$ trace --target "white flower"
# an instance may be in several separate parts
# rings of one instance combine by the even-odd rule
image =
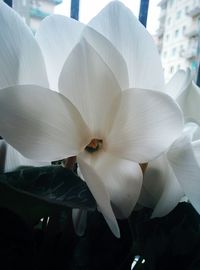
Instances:
[[[170,95],[179,105],[183,111],[186,124],[181,136],[171,145],[167,152],[163,154],[158,158],[148,163],[147,169],[145,172],[142,190],[138,203],[154,209],[152,217],[167,215],[180,201],[185,195],[190,201],[198,212],[200,213],[200,202],[199,198],[200,190],[200,183],[199,179],[200,171],[200,130],[198,125],[189,121],[200,123],[200,112],[199,108],[200,98],[200,89],[193,81],[191,72],[188,68],[187,72],[180,70],[176,73],[166,86],[166,93]]]
[[[168,148],[175,139],[179,136],[182,129],[182,113],[170,97],[162,93],[155,91],[161,83],[162,71],[158,68],[151,55],[154,55],[155,49],[138,22],[134,19],[134,31],[137,43],[133,48],[132,60],[134,68],[127,73],[126,62],[114,46],[106,39],[95,31],[74,22],[61,16],[53,16],[45,20],[35,39],[16,14],[0,2],[0,24],[2,28],[0,35],[0,71],[5,69],[4,73],[0,75],[4,83],[0,92],[0,133],[6,140],[10,144],[25,156],[31,159],[48,161],[76,156],[83,176],[87,184],[94,196],[101,211],[114,234],[119,238],[120,234],[115,215],[120,218],[126,217],[130,214],[138,199],[142,183],[142,172],[138,163],[144,163],[155,158]],[[116,10],[117,14],[123,14],[122,18],[130,17],[127,9],[118,2],[114,2],[103,11]],[[121,34],[125,38],[121,25],[119,31],[112,34],[117,36]],[[146,41],[143,54],[138,44]],[[130,86],[129,81],[135,81],[134,88],[125,89]],[[138,89],[149,85],[153,90]],[[50,91],[48,84],[48,79],[50,87],[61,92]],[[63,48],[58,42],[63,37]],[[156,72],[149,66],[154,63]],[[69,47],[65,46],[68,38]],[[150,57],[145,58],[144,54]]]
[[[193,121],[199,124],[200,124],[200,88],[196,85],[194,81],[190,70],[188,69],[187,71],[179,70],[172,78],[166,86],[166,93],[170,95],[180,106],[184,114],[185,121],[188,122]]]
[[[35,40],[33,38],[30,29],[25,25],[17,14],[0,0],[0,23],[1,27],[0,40],[0,89],[2,89],[12,85],[21,84],[32,84],[37,82],[38,85],[44,86],[48,86],[48,82],[44,64],[39,47]],[[5,173],[16,169],[20,166],[43,166],[49,164],[49,162],[41,163],[30,160],[24,157],[4,140],[0,140],[0,152],[1,168]],[[26,32],[26,37],[24,40],[23,33]],[[33,73],[31,71],[37,66]],[[7,18],[11,17],[10,20]]]
[[[183,132],[179,139],[174,142],[167,152],[154,161],[149,162],[147,169],[145,172],[142,191],[139,200],[140,204],[154,209],[152,217],[159,217],[167,214],[178,204],[183,196],[186,195],[189,200],[196,210],[200,213],[200,200],[199,196],[200,192],[200,181],[199,177],[200,173],[200,149],[199,126],[194,123],[188,123],[185,127]]]

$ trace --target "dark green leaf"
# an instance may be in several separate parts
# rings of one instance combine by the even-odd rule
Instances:
[[[189,203],[179,203],[177,207],[167,215],[161,218],[156,218],[152,219],[148,218],[148,210],[145,210],[147,214],[147,218],[145,218],[145,213],[133,213],[131,217],[132,230],[134,231],[135,239],[135,243],[133,250],[134,254],[140,254],[145,258],[144,269],[152,270],[163,269],[161,270],[170,269],[180,269],[187,270],[200,269],[195,267],[200,267],[199,253],[200,241],[200,216]]]
[[[32,223],[36,221],[39,218],[45,215],[49,215],[52,211],[66,209],[66,207],[75,208],[82,208],[92,210],[96,208],[96,203],[85,182],[83,181],[71,171],[59,166],[48,166],[39,168],[31,167],[25,167],[13,172],[4,174],[0,174],[0,206],[11,209],[27,219]]]

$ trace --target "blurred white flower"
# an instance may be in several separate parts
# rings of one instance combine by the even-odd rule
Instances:
[[[179,105],[183,112],[186,124],[181,136],[171,146],[166,153],[163,154],[158,158],[148,163],[148,166],[144,176],[142,191],[139,199],[139,203],[146,206],[154,209],[152,217],[167,215],[180,201],[183,196],[186,196],[200,214],[200,202],[199,198],[200,190],[200,181],[199,177],[200,173],[200,129],[198,124],[200,123],[200,112],[199,108],[200,100],[200,88],[194,83],[191,72],[189,69],[187,71],[179,70],[173,77],[166,86],[166,93],[170,95]]]
[[[166,86],[166,93],[170,95],[180,106],[184,114],[185,121],[188,122],[193,121],[199,124],[200,124],[200,88],[196,85],[194,81],[190,70],[188,69],[187,71],[179,70],[172,78]]]
[[[156,158],[168,148],[181,133],[183,121],[181,111],[171,98],[163,93],[155,91],[163,87],[162,70],[159,62],[155,46],[146,31],[124,6],[117,1],[107,6],[96,18],[98,24],[110,21],[108,29],[116,43],[111,43],[104,37],[93,30],[63,16],[51,16],[45,20],[38,32],[35,39],[17,15],[0,1],[0,24],[2,28],[0,35],[0,81],[2,80],[0,95],[0,133],[6,140],[10,144],[29,159],[48,161],[76,156],[83,176],[108,224],[115,235],[119,237],[120,233],[115,216],[121,218],[127,217],[133,209],[138,199],[142,183],[142,172],[138,163],[145,163]],[[112,19],[117,23],[116,18],[121,24],[113,28]],[[132,46],[132,54],[127,52],[125,40],[128,47]],[[132,34],[125,28],[128,24],[127,18],[131,19],[129,28]],[[122,48],[117,46],[124,39]],[[59,92],[51,91],[50,88]]]
[[[0,36],[0,90],[9,86],[20,84],[31,84],[36,83],[43,86],[48,86],[48,83],[44,64],[39,47],[32,37],[31,30],[22,22],[20,17],[2,1],[0,1],[0,23],[1,27]],[[49,162],[39,162],[28,159],[23,156],[15,149],[4,140],[0,140],[0,167],[1,171],[8,172],[15,170],[20,166],[40,166],[49,165]],[[25,30],[26,34],[26,38],[24,40],[23,34]]]
[[[199,126],[194,123],[188,123],[185,127],[181,136],[172,145],[166,153],[162,155],[157,159],[148,163],[147,171],[145,171],[142,191],[140,196],[139,203],[143,205],[154,209],[152,217],[159,217],[167,214],[178,204],[183,196],[186,195],[189,200],[196,210],[200,213],[200,200],[199,196],[200,192],[200,145]]]

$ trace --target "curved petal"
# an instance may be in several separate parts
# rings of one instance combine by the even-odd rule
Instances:
[[[193,122],[189,122],[185,124],[184,127],[183,131],[182,136],[187,136],[185,137],[189,138],[190,141],[195,141],[200,139],[200,126],[197,124]]]
[[[180,185],[175,176],[167,158],[164,153],[162,156],[155,160],[148,163],[148,167],[147,168],[144,175],[143,186],[139,202],[145,206],[155,209],[152,214],[152,217],[159,217],[163,216],[167,214],[178,204],[180,200],[184,195],[184,193]]]
[[[176,73],[172,79],[168,84],[166,87],[167,93],[174,98],[181,108],[183,112],[184,116],[186,122],[193,121],[198,122],[196,123],[200,124],[200,111],[199,107],[200,99],[200,89],[192,80],[192,75],[190,70],[188,68],[187,72],[183,71],[180,71]]]
[[[198,140],[193,142],[192,141],[192,146],[193,150],[196,160],[200,167],[200,140]]]
[[[187,71],[181,70],[177,71],[170,81],[167,83],[166,88],[166,93],[170,95],[170,96],[176,100],[177,100],[190,84],[192,80],[191,71],[188,69]]]
[[[101,179],[96,173],[94,169],[86,163],[83,159],[79,158],[78,159],[78,164],[79,162],[81,172],[86,182],[96,201],[98,206],[113,234],[118,238],[120,237],[120,233],[118,225],[111,206],[110,201],[110,197]]]
[[[163,93],[149,90],[139,89],[129,89],[122,92],[121,97],[119,97],[119,105],[116,117],[111,130],[107,137],[107,141],[106,142],[108,151],[119,156],[120,157],[141,163],[147,162],[157,157],[170,146],[181,133],[183,126],[183,121],[181,112],[178,107],[171,98]]]
[[[80,157],[86,162],[94,169],[101,179],[109,194],[114,212],[117,218],[126,218],[130,215],[136,204],[139,197],[140,192],[142,184],[143,175],[139,164],[132,162],[127,160],[121,159],[103,151],[96,155],[85,153],[87,152],[81,153]]]
[[[0,121],[0,133],[6,141],[18,150],[22,154],[28,158],[38,160],[50,161],[64,158],[75,155],[80,152],[83,147],[90,141],[87,128],[78,112],[70,102],[62,95],[48,89],[42,88],[38,86],[28,85],[7,88],[0,91],[0,112],[1,116]]]
[[[139,22],[129,9],[124,6],[120,1],[114,1],[109,4],[95,17],[89,22],[89,26],[90,26],[103,35],[117,48],[122,55],[126,62],[128,67],[129,76],[130,88],[140,88],[160,90],[164,90],[164,82],[162,68],[159,55],[156,47],[152,38],[145,28]]]
[[[114,99],[121,91],[121,90],[114,76],[107,66],[93,48],[83,39],[82,39],[80,43],[75,47],[65,63],[59,81],[59,88],[61,93],[67,97],[78,110],[87,124],[94,136],[101,139],[110,119],[108,116]]]
[[[39,162],[32,160],[28,159],[23,156],[14,148],[10,145],[4,141],[5,146],[5,156],[3,172],[5,173],[13,171],[17,169],[18,167],[23,166],[35,166],[37,167],[51,165],[50,162]],[[0,147],[0,152],[1,150],[1,145]]]
[[[194,121],[200,124],[200,105],[199,107],[200,101],[200,89],[193,81],[188,87],[184,93],[184,95],[180,97],[177,101],[183,111],[185,120],[188,121]]]
[[[40,46],[44,56],[45,61],[50,84],[50,88],[54,90],[58,90],[58,82],[59,76],[65,61],[69,55],[73,48],[79,40],[81,33],[84,27],[84,25],[77,21],[66,17],[61,15],[53,15],[47,17],[42,21],[38,30],[36,33],[36,39]]]
[[[196,158],[198,157],[195,153],[194,146],[190,143],[190,138],[188,137],[183,136],[178,140],[177,141],[172,148],[168,153],[168,158],[176,176],[186,195],[196,210],[200,213],[200,177],[199,179],[200,172],[200,168],[199,163]],[[196,145],[196,150],[198,153],[197,147]]]
[[[99,33],[97,32],[93,29],[89,27],[85,27],[83,34],[82,34],[87,41],[97,52],[108,66],[114,75],[119,84],[121,89],[127,89],[129,86],[129,82],[127,66],[125,61],[122,56],[114,46],[103,36]]]
[[[48,87],[48,82],[44,63],[42,54],[40,49],[31,31],[25,24],[20,17],[14,10],[10,8],[2,1],[0,1],[0,27],[1,25],[0,37],[0,88],[3,88],[17,84],[37,84],[44,87]]]

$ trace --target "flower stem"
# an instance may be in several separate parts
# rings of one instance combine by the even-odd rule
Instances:
[[[76,156],[71,156],[73,157],[70,157],[64,160],[63,165],[64,167],[73,171],[76,163]]]

